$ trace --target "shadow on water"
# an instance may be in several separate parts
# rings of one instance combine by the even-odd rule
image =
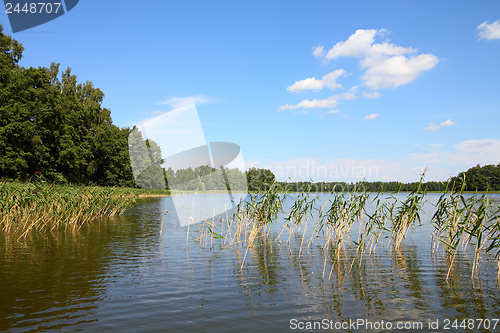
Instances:
[[[151,233],[157,233],[157,216],[150,216],[154,224],[125,223],[126,217],[117,217],[96,221],[77,230],[63,230],[55,232],[31,233],[25,238],[18,239],[9,235],[0,234],[0,283],[1,289],[0,316],[0,331],[35,331],[64,328],[85,323],[96,323],[99,319],[99,306],[108,296],[108,283],[113,277],[113,266],[125,260],[132,260],[151,250],[154,246],[158,247],[159,241],[157,237],[151,239]],[[148,242],[142,241],[149,237]],[[147,201],[142,204],[147,207]]]

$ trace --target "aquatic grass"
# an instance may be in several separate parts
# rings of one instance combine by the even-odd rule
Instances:
[[[422,191],[421,188],[424,178],[424,174],[422,174],[421,178],[416,188],[403,200],[399,200],[397,195],[394,198],[394,204],[390,206],[389,213],[391,224],[390,230],[391,236],[389,242],[390,245],[391,241],[395,250],[399,249],[403,240],[405,239],[409,230],[412,229],[421,224],[420,213],[425,202],[424,198],[427,191]],[[400,203],[396,208],[396,202]]]
[[[336,256],[336,260],[339,261],[342,253],[345,253],[345,243],[350,241],[350,233],[354,223],[363,219],[368,194],[363,192],[358,192],[356,187],[353,192],[347,194],[344,192],[338,193],[331,191],[326,203],[321,206],[318,219],[313,229],[312,234],[307,246],[308,248],[314,239],[318,239],[321,233],[324,235],[321,247],[325,255],[322,278],[325,278],[327,259],[326,253],[334,252]],[[304,228],[303,240],[305,237],[305,231],[307,224]],[[332,273],[333,265],[329,275],[329,280]]]
[[[283,212],[283,204],[287,195],[284,186],[274,182],[267,191],[263,193],[249,194],[251,200],[245,205],[246,209],[244,213],[245,217],[255,220],[258,226],[268,225],[277,220],[278,214]]]
[[[495,252],[495,257],[497,260],[498,271],[497,272],[497,279],[500,279],[500,206],[496,206],[496,211],[491,213],[488,226],[485,229],[488,234],[488,238],[492,240],[487,247],[486,249],[486,253]]]
[[[331,203],[331,205],[326,214],[325,220],[320,222],[325,224],[327,228],[327,243],[334,242],[334,248],[339,249],[344,246],[345,241],[350,241],[350,233],[354,223],[362,220],[365,212],[365,206],[368,198],[368,194],[363,192],[358,192],[356,189],[348,194],[344,193],[336,194]]]
[[[77,229],[95,219],[100,217],[120,215],[137,200],[141,192],[133,189],[121,188],[109,188],[94,186],[87,187],[52,184],[37,180],[30,180],[23,183],[3,180],[0,184],[0,225],[4,233],[16,234],[23,238],[31,231],[37,231],[46,230],[53,231],[59,228],[72,228]]]
[[[465,182],[465,176],[460,187],[454,189],[454,184],[442,194],[436,205],[437,210],[431,219],[435,229],[433,235],[433,252],[436,253],[440,244],[443,247],[445,256],[449,264],[447,279],[450,277],[454,265],[455,259],[459,251],[465,251],[472,246],[474,252],[473,263],[471,273],[471,279],[478,275],[480,259],[480,254],[484,252],[488,253],[498,248],[498,234],[499,207],[491,198],[487,197],[487,192],[481,193],[475,193],[469,197],[464,196]],[[500,263],[499,265],[499,273],[500,275]],[[497,211],[494,213],[495,206]],[[497,260],[499,254],[497,251]]]
[[[238,205],[232,217],[227,216],[224,227],[213,222],[207,223],[202,238],[208,237],[220,242],[225,248],[243,246],[244,252],[241,269],[243,269],[247,255],[257,243],[278,243],[287,245],[290,252],[292,243],[297,244],[299,258],[314,245],[324,253],[323,272],[322,277],[330,279],[338,263],[347,261],[346,250],[354,254],[344,266],[351,270],[356,263],[362,265],[365,254],[373,255],[380,243],[398,254],[411,231],[422,225],[421,214],[427,201],[427,192],[422,187],[424,174],[420,181],[411,193],[377,193],[374,198],[361,188],[354,187],[351,192],[342,192],[331,190],[325,202],[319,203],[320,196],[307,192],[297,194],[292,203],[285,208],[284,202],[292,197],[281,187],[273,185],[265,192],[252,194]],[[434,255],[442,245],[449,267],[448,278],[458,251],[474,251],[471,276],[477,276],[482,253],[496,253],[500,269],[500,210],[486,193],[469,197],[464,196],[464,186],[454,190],[454,184],[448,184],[447,190],[439,199],[435,206],[436,210],[430,221],[435,229],[432,235],[431,250]],[[330,268],[328,258],[335,258]],[[493,207],[497,207],[496,215],[492,213]]]
[[[368,218],[363,234],[367,243],[367,245],[363,244],[363,252],[367,248],[370,255],[375,252],[376,248],[379,243],[383,233],[386,229],[386,223],[388,219],[388,214],[386,213],[394,207],[394,203],[390,204],[387,200],[382,201],[381,197],[383,193],[379,192],[376,197],[372,201],[372,206],[376,206],[374,212],[370,215],[366,214]]]
[[[302,251],[308,224],[307,224],[309,216],[312,219],[315,203],[318,199],[317,195],[310,199],[310,192],[302,192],[299,196],[294,202],[292,206],[288,215],[284,219],[285,223],[282,229],[277,238],[278,240],[281,236],[283,232],[287,229],[288,233],[287,243],[290,244],[291,235],[297,230],[299,233],[302,226],[304,224],[303,233],[303,237],[301,240],[301,246],[299,252],[299,258]],[[308,246],[310,243],[308,241]]]
[[[371,215],[365,212],[366,218],[361,219],[359,228],[357,241],[353,241],[356,246],[356,251],[357,257],[352,260],[351,269],[357,259],[360,265],[361,265],[364,254],[368,249],[368,254],[371,255],[374,253],[377,246],[383,233],[386,229],[387,214],[388,208],[388,203],[386,200],[382,201],[381,197],[383,193],[379,192],[372,201],[371,205],[377,207]]]

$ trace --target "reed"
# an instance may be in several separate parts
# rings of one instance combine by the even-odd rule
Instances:
[[[290,244],[291,237],[294,232],[299,232],[304,222],[303,235],[304,236],[306,232],[308,219],[313,217],[313,212],[315,208],[315,203],[318,197],[310,198],[310,192],[302,192],[294,202],[287,217],[284,217],[285,223],[282,229],[277,238],[278,240],[286,229],[288,232],[287,244]],[[299,258],[302,251],[305,237],[302,237],[301,242],[301,246],[299,252]]]
[[[488,238],[492,240],[486,249],[486,253],[495,252],[495,257],[497,260],[498,271],[497,272],[497,277],[500,283],[500,206],[496,206],[496,211],[492,212],[489,221],[489,225],[485,228],[488,235]]]
[[[292,238],[298,243],[298,258],[314,244],[324,252],[323,279],[330,278],[337,264],[345,259],[346,248],[355,249],[351,264],[342,266],[351,269],[357,261],[361,266],[364,254],[372,255],[383,238],[387,239],[386,246],[396,253],[401,250],[402,246],[410,231],[422,225],[421,217],[426,201],[426,191],[422,189],[424,174],[411,193],[389,193],[385,198],[383,193],[377,193],[371,201],[370,194],[356,187],[350,192],[340,192],[332,189],[324,203],[320,204],[318,195],[306,192],[297,194],[295,200],[285,208],[284,202],[291,197],[281,185],[275,184],[263,193],[251,194],[248,200],[239,204],[233,216],[227,218],[225,224],[227,230],[213,222],[205,222],[197,239],[200,244],[208,238],[218,241],[225,247],[242,245],[246,248],[241,265],[242,270],[248,253],[255,244],[284,243],[290,247]],[[474,255],[471,277],[478,275],[481,254],[490,252],[495,253],[498,263],[500,280],[500,208],[486,193],[464,196],[465,180],[459,188],[454,188],[454,184],[449,184],[435,206],[436,210],[431,219],[434,229],[431,244],[431,251],[435,254],[441,246],[449,264],[448,279],[451,274],[458,251],[473,251]],[[329,268],[327,258],[334,258],[334,264]],[[354,226],[358,227],[357,236],[353,231]]]
[[[478,275],[481,253],[486,252],[497,251],[496,255],[497,261],[500,254],[500,245],[498,241],[500,234],[499,229],[500,209],[486,193],[476,193],[468,197],[464,196],[465,182],[465,176],[462,183],[461,187],[455,188],[454,184],[442,194],[436,206],[437,210],[433,216],[432,220],[435,230],[433,234],[433,251],[436,252],[441,244],[443,248],[445,256],[449,264],[449,268],[447,276],[447,281],[452,273],[454,261],[459,251],[465,251],[469,248],[473,248],[474,252],[473,262],[471,274],[471,279]],[[500,275],[500,261],[498,266]],[[493,211],[496,207],[497,211]]]
[[[319,223],[324,222],[327,228],[327,232],[326,245],[331,243],[338,256],[340,256],[341,250],[344,248],[346,240],[348,243],[351,239],[350,236],[353,224],[363,219],[365,212],[365,206],[368,198],[368,194],[363,192],[358,192],[358,189],[355,188],[353,192],[336,194],[331,202],[331,205],[327,212],[324,220]]]
[[[357,259],[359,264],[361,264],[364,255],[367,250],[369,255],[374,253],[377,246],[383,233],[386,229],[387,215],[387,211],[389,211],[387,199],[382,201],[382,193],[379,192],[372,201],[371,205],[375,207],[374,212],[370,215],[365,212],[367,218],[361,218],[357,241],[355,241],[357,257],[353,259],[351,267]]]
[[[246,209],[244,213],[245,217],[256,221],[258,226],[268,225],[277,220],[278,214],[283,212],[283,204],[287,194],[284,187],[274,182],[267,191],[263,193],[249,194],[250,201],[245,205]]]
[[[97,218],[102,217],[120,215],[142,195],[158,195],[158,193],[122,188],[108,188],[95,186],[89,187],[62,185],[51,184],[43,181],[31,179],[23,183],[3,180],[0,184],[0,226],[4,233],[14,234],[24,237],[31,231],[47,230],[51,231],[61,228],[79,228],[83,225]]]
[[[399,200],[397,195],[394,198],[396,204],[397,201],[398,205],[393,204],[389,209],[389,214],[392,225],[390,229],[391,237],[389,243],[393,242],[393,248],[397,250],[399,249],[409,230],[412,229],[421,224],[420,213],[425,202],[424,200],[426,192],[420,189],[424,179],[424,174],[422,174],[421,178],[416,188],[403,200]]]

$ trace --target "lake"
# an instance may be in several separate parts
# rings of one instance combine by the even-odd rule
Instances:
[[[25,239],[18,240],[10,236],[0,235],[0,331],[15,332],[63,331],[110,332],[279,332],[320,329],[350,331],[399,331],[405,328],[420,332],[455,331],[485,331],[500,330],[500,291],[497,279],[497,262],[493,255],[482,255],[478,278],[470,280],[473,252],[461,252],[455,262],[451,276],[446,280],[449,265],[441,254],[431,254],[433,227],[430,222],[439,194],[428,194],[422,217],[422,225],[409,235],[397,251],[385,245],[383,239],[373,255],[365,254],[361,260],[355,261],[355,249],[347,245],[338,262],[313,241],[309,244],[308,231],[300,231],[290,235],[282,235],[279,241],[266,242],[266,237],[258,238],[250,248],[238,243],[223,247],[223,240],[204,237],[200,225],[181,227],[174,213],[164,215],[165,210],[174,211],[172,198],[144,199],[120,217],[99,220],[76,231],[31,234]],[[270,228],[268,239],[275,239],[281,228]],[[328,198],[323,193],[320,198],[324,202]],[[288,208],[294,200],[287,200]]]

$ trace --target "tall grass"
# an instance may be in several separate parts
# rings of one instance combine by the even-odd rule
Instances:
[[[453,184],[450,190],[447,189],[441,196],[436,205],[437,209],[433,216],[432,221],[435,229],[434,234],[434,253],[438,250],[440,244],[443,247],[445,256],[450,265],[447,277],[448,279],[452,272],[453,264],[458,252],[471,247],[474,251],[473,265],[471,277],[477,276],[480,262],[480,257],[481,253],[486,252],[497,251],[496,256],[499,260],[500,250],[500,245],[498,240],[500,236],[499,220],[500,220],[499,208],[486,193],[476,193],[469,197],[464,197],[465,182],[465,178],[463,184],[458,188],[454,188]],[[499,273],[500,275],[500,261],[499,263]]]
[[[21,237],[26,236],[30,231],[39,230],[55,230],[59,228],[79,228],[84,224],[100,217],[120,215],[141,196],[157,196],[161,193],[123,188],[87,187],[51,184],[43,181],[31,179],[23,183],[3,180],[0,184],[0,227],[4,233],[15,234]]]
[[[313,246],[320,248],[324,254],[323,279],[330,278],[336,264],[346,260],[346,247],[356,250],[349,269],[357,262],[361,265],[364,256],[374,254],[379,243],[398,253],[408,237],[408,233],[422,224],[421,217],[426,201],[426,191],[421,188],[424,176],[411,193],[379,193],[371,200],[370,194],[356,188],[351,192],[339,192],[334,189],[329,193],[326,202],[320,203],[318,194],[306,193],[299,193],[291,204],[285,205],[285,200],[290,200],[291,196],[275,183],[267,192],[250,195],[249,200],[241,203],[232,217],[226,219],[226,231],[213,232],[218,227],[215,223],[206,221],[201,228],[207,245],[207,236],[221,242],[224,247],[244,245],[246,249],[242,269],[248,252],[256,244],[275,242],[283,242],[289,245],[293,236],[300,243],[298,257]],[[500,279],[500,207],[485,193],[464,196],[465,181],[462,185],[458,190],[451,183],[435,205],[435,212],[429,222],[433,224],[434,230],[431,248],[435,255],[441,247],[449,265],[448,278],[452,272],[458,251],[470,251],[474,252],[471,277],[477,276],[482,253],[494,253],[497,259]],[[327,262],[333,256],[334,261],[328,273]],[[358,230],[357,234],[353,232],[354,227]]]
[[[486,249],[487,253],[491,252],[495,252],[495,258],[497,259],[498,271],[497,278],[500,279],[500,206],[496,206],[496,211],[492,212],[489,218],[489,222],[486,228],[488,237],[491,241]]]
[[[392,205],[389,210],[392,225],[390,229],[391,235],[391,240],[393,243],[395,249],[399,249],[403,240],[411,228],[415,228],[416,225],[421,223],[420,218],[420,212],[425,202],[424,198],[426,193],[425,191],[421,191],[421,186],[424,176],[423,174],[416,189],[411,192],[402,202],[401,200],[399,206]],[[397,202],[396,197],[394,202]]]

